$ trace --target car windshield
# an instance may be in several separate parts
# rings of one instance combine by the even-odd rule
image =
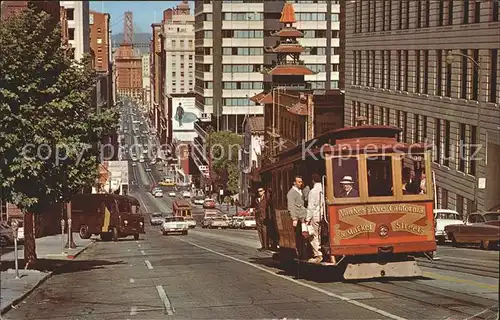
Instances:
[[[500,213],[488,213],[484,215],[485,220],[488,221],[495,221],[500,220]]]
[[[170,218],[166,218],[165,221],[166,222],[180,222],[185,221],[183,217],[168,217]]]
[[[253,220],[256,218],[252,217],[246,217],[245,220]]]
[[[151,215],[154,217],[162,217],[162,214],[160,213],[155,213]]]
[[[452,212],[438,212],[436,216],[436,219],[445,219],[460,220],[460,217],[458,213]]]

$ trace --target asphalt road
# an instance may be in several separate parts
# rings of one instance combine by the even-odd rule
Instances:
[[[121,239],[117,242],[96,242],[73,262],[50,278],[19,305],[4,316],[7,320],[58,319],[199,319],[281,319],[285,318],[324,319],[498,319],[499,252],[465,248],[439,247],[438,254],[441,260],[430,262],[423,260],[418,261],[426,277],[417,279],[387,279],[374,281],[342,282],[336,272],[318,267],[281,266],[272,260],[269,253],[256,251],[259,246],[255,230],[209,230],[198,228],[189,231],[188,236],[162,236],[158,227],[150,226],[146,215],[147,234],[138,241],[131,239]],[[170,212],[173,199],[166,194],[164,198],[153,198],[149,192],[149,186],[159,179],[156,171],[146,172],[147,164],[131,167],[131,179],[135,181],[131,190],[140,201],[146,212]],[[197,207],[194,212],[195,219],[201,220],[202,209]]]
[[[174,319],[248,319],[277,318],[332,319],[496,319],[498,312],[498,252],[463,248],[440,247],[438,252],[441,260],[430,263],[421,260],[421,266],[427,277],[418,279],[348,282],[338,281],[338,275],[319,268],[282,267],[272,260],[269,253],[255,251],[258,246],[256,230],[209,230],[197,228],[189,231],[188,236],[162,236],[158,228],[147,224],[147,234],[138,241],[123,239],[115,243],[98,241],[72,264],[48,280],[15,309],[5,314],[5,319],[15,320],[28,319]],[[153,198],[143,186],[151,184],[152,177],[140,165],[134,168],[138,181],[135,193],[147,212],[160,211],[169,212],[173,198]]]

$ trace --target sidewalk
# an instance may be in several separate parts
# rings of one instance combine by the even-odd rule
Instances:
[[[18,254],[19,256],[19,273],[20,279],[15,279],[15,269],[14,265],[15,255],[13,250],[8,252],[3,253],[0,257],[0,275],[1,279],[0,286],[0,314],[7,312],[12,306],[17,304],[36,288],[52,275],[53,272],[75,258],[95,241],[91,239],[85,240],[80,239],[78,234],[74,234],[74,241],[77,247],[74,249],[65,249],[62,253],[61,235],[50,236],[36,239],[36,249],[38,261],[44,271],[32,270],[24,270],[24,263],[22,260],[24,257],[24,250],[22,245],[19,246]]]

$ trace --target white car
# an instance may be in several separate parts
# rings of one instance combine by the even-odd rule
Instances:
[[[151,168],[150,167],[146,167],[145,170],[147,172],[151,172]]]
[[[161,231],[163,235],[167,235],[170,233],[183,233],[181,234],[186,235],[188,234],[189,226],[188,222],[185,221],[184,217],[167,217],[164,222],[163,222],[161,227]]]
[[[184,191],[182,194],[183,197],[185,198],[189,198],[191,197],[191,193],[188,191]]]
[[[209,223],[208,228],[218,228],[225,229],[229,227],[229,220],[223,217],[214,217]]]
[[[438,243],[441,244],[445,243],[446,240],[449,240],[446,232],[445,231],[445,227],[449,225],[460,224],[464,224],[458,212],[453,210],[445,209],[434,209],[434,216],[436,225],[435,226],[435,238]]]
[[[137,165],[136,161],[135,163],[134,161],[132,164],[133,167],[136,167]]]
[[[185,220],[188,224],[189,227],[191,228],[195,228],[197,224],[195,220],[193,219],[195,218],[190,217],[186,217]]]
[[[144,158],[142,158],[138,161],[141,163],[144,163],[145,162]]]
[[[170,197],[175,197],[176,195],[177,194],[173,191],[169,192],[169,194]]]
[[[159,198],[163,197],[163,191],[161,190],[156,190],[153,195],[154,195],[155,198]]]
[[[205,200],[201,197],[196,197],[193,202],[196,205],[203,205],[204,201]]]
[[[163,223],[164,219],[162,213],[158,212],[157,213],[153,213],[150,218],[150,224],[153,225],[161,225]]]
[[[244,229],[252,229],[256,228],[256,222],[255,217],[248,216],[250,217],[245,217],[243,221],[242,221],[240,226]]]

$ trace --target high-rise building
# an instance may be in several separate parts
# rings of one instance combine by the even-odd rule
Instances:
[[[194,88],[194,72],[195,62],[194,57],[195,53],[194,40],[194,16],[190,14],[189,4],[184,0],[174,9],[169,9],[165,11],[162,27],[162,34],[164,43],[165,59],[165,84],[164,88],[165,94],[178,93],[185,93],[192,92]]]
[[[220,1],[196,0],[195,5],[195,57],[196,61],[195,90],[197,97],[197,106],[205,113],[214,113],[218,128],[241,133],[241,125],[246,114],[263,114],[263,107],[248,99],[265,89],[270,89],[272,81],[271,77],[262,74],[263,69],[276,64],[276,53],[264,51],[264,47],[274,47],[279,38],[270,34],[281,28],[279,21],[281,12],[285,1]],[[306,77],[312,88],[323,89],[337,88],[339,84],[339,53],[340,8],[339,1],[320,0],[316,1],[296,1],[295,8],[297,15],[297,28],[304,33],[304,38],[299,41],[307,49],[302,58],[305,65],[317,73]]]
[[[135,53],[132,43],[122,43],[116,51],[114,55],[116,72],[116,81],[117,93],[123,95],[136,99],[138,101],[142,101],[143,97],[142,72],[142,58]]]
[[[407,1],[393,0],[361,1],[346,1],[346,52],[345,125],[354,125],[356,117],[365,116],[370,124],[394,125],[403,129],[398,141],[409,143],[426,142],[434,145],[433,166],[437,188],[437,207],[457,210],[461,215],[477,210],[488,210],[500,204],[500,130],[500,63],[499,59],[500,43],[499,1]]]
[[[66,9],[66,16],[68,23],[68,37],[69,43],[73,49],[72,57],[76,60],[81,60],[85,54],[90,53],[90,43],[89,38],[90,28],[89,1],[60,1],[60,5]]]
[[[142,56],[142,83],[144,91],[144,100],[146,105],[149,105],[151,96],[150,89],[150,54],[148,53],[143,55]]]

